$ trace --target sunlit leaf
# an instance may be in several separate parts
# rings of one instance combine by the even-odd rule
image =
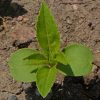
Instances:
[[[17,51],[13,54],[11,56],[8,62],[8,63],[10,67],[10,71],[15,80],[21,81],[24,82],[31,82],[36,80],[36,76],[37,68],[43,66],[39,64],[38,65],[38,60],[40,62],[39,54],[38,53],[38,57],[36,57],[37,53],[36,51],[31,49],[28,49],[24,48],[26,49],[21,49]],[[31,56],[32,54],[32,59],[31,60],[27,58],[27,57]],[[44,58],[43,59],[44,61]],[[42,60],[41,61],[42,63]]]
[[[40,68],[37,72],[37,79],[36,83],[39,91],[42,96],[45,97],[46,97],[46,95],[50,92],[51,88],[52,87],[54,82],[55,82],[57,69],[55,68],[57,67],[50,67],[52,68],[46,67],[42,67],[44,68]]]
[[[65,65],[67,64],[67,60],[65,54],[63,52],[59,52],[55,55],[55,59],[53,59],[59,63],[61,63]]]
[[[43,0],[40,11],[37,22],[37,35],[38,41],[40,45],[48,57],[48,59],[52,59],[55,53],[57,53],[60,47],[60,35],[57,27],[53,17],[47,5],[44,1],[45,0]]]
[[[61,65],[57,68],[59,69],[65,73],[66,75],[75,76],[80,76],[85,75],[89,73],[90,73],[90,72],[92,68],[92,63],[93,59],[92,52],[86,47],[82,45],[78,44],[74,44],[69,46],[64,49],[64,53],[68,62],[68,65],[64,66],[66,65],[62,65],[62,66]],[[61,66],[62,68],[60,68]],[[66,71],[65,69],[66,67]]]

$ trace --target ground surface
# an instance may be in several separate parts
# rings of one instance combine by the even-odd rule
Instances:
[[[89,47],[93,51],[94,55],[93,70],[88,76],[82,77],[68,77],[64,78],[64,80],[62,83],[63,77],[64,76],[58,75],[56,83],[53,87],[51,93],[44,99],[40,96],[36,88],[35,83],[27,83],[29,84],[23,83],[19,83],[13,80],[9,73],[9,69],[7,63],[8,58],[12,52],[13,53],[17,49],[26,47],[39,49],[39,47],[37,43],[35,34],[36,28],[35,29],[36,18],[40,5],[40,1],[42,0],[12,0],[12,2],[10,6],[6,9],[6,12],[2,11],[0,11],[1,14],[0,19],[0,100],[100,100],[100,0],[46,0],[48,3],[55,17],[59,27],[59,30],[61,34],[61,49],[69,43],[75,42],[84,44]]]

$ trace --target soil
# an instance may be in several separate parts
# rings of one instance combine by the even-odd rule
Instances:
[[[27,47],[30,48],[39,49],[36,38],[35,34],[36,32],[35,23],[36,25],[36,17],[37,17],[40,6],[40,1],[42,0],[11,0],[13,1],[6,6],[1,6],[5,9],[0,9],[0,100],[100,100],[100,0],[46,0],[54,15],[56,19],[59,29],[61,37],[61,49],[65,46],[70,43],[80,43],[84,44],[89,47],[92,51],[94,55],[93,69],[91,73],[89,75],[82,77],[65,77],[59,74],[57,75],[57,79],[51,91],[45,99],[42,98],[38,92],[38,91],[34,82],[32,83],[21,83],[17,82],[11,77],[9,72],[9,68],[7,64],[8,59],[11,54],[12,53],[18,49]]]

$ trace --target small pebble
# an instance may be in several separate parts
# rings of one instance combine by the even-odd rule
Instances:
[[[23,19],[22,15],[21,17],[20,15],[17,19],[18,21],[22,21]]]
[[[93,65],[92,72],[95,73],[97,72],[98,67],[95,65]]]
[[[24,90],[26,90],[31,87],[31,83],[23,83],[22,86]]]
[[[72,21],[69,19],[67,19],[67,22],[68,24],[72,24]]]
[[[78,6],[74,4],[75,5],[72,5],[74,10],[77,10],[78,8]]]
[[[25,23],[30,20],[28,19],[30,18],[23,18],[23,22]]]
[[[12,95],[8,97],[8,100],[18,100],[16,96],[17,95]]]

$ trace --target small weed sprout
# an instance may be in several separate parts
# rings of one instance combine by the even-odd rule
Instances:
[[[55,81],[56,77],[58,71],[65,75],[74,76],[82,76],[87,74],[91,71],[92,67],[92,63],[93,59],[91,51],[86,47],[80,44],[72,44],[64,48],[62,52],[60,49],[60,35],[55,21],[53,16],[52,16],[51,12],[48,7],[45,1],[43,0],[38,17],[37,22],[36,28],[37,28],[36,33],[39,44],[42,49],[41,51],[37,51],[32,49],[26,48],[21,49],[12,54],[10,58],[9,59],[8,63],[10,67],[10,70],[11,74],[15,80],[23,82],[31,82],[35,81],[39,92],[41,95],[41,96],[45,98],[50,91]]]

